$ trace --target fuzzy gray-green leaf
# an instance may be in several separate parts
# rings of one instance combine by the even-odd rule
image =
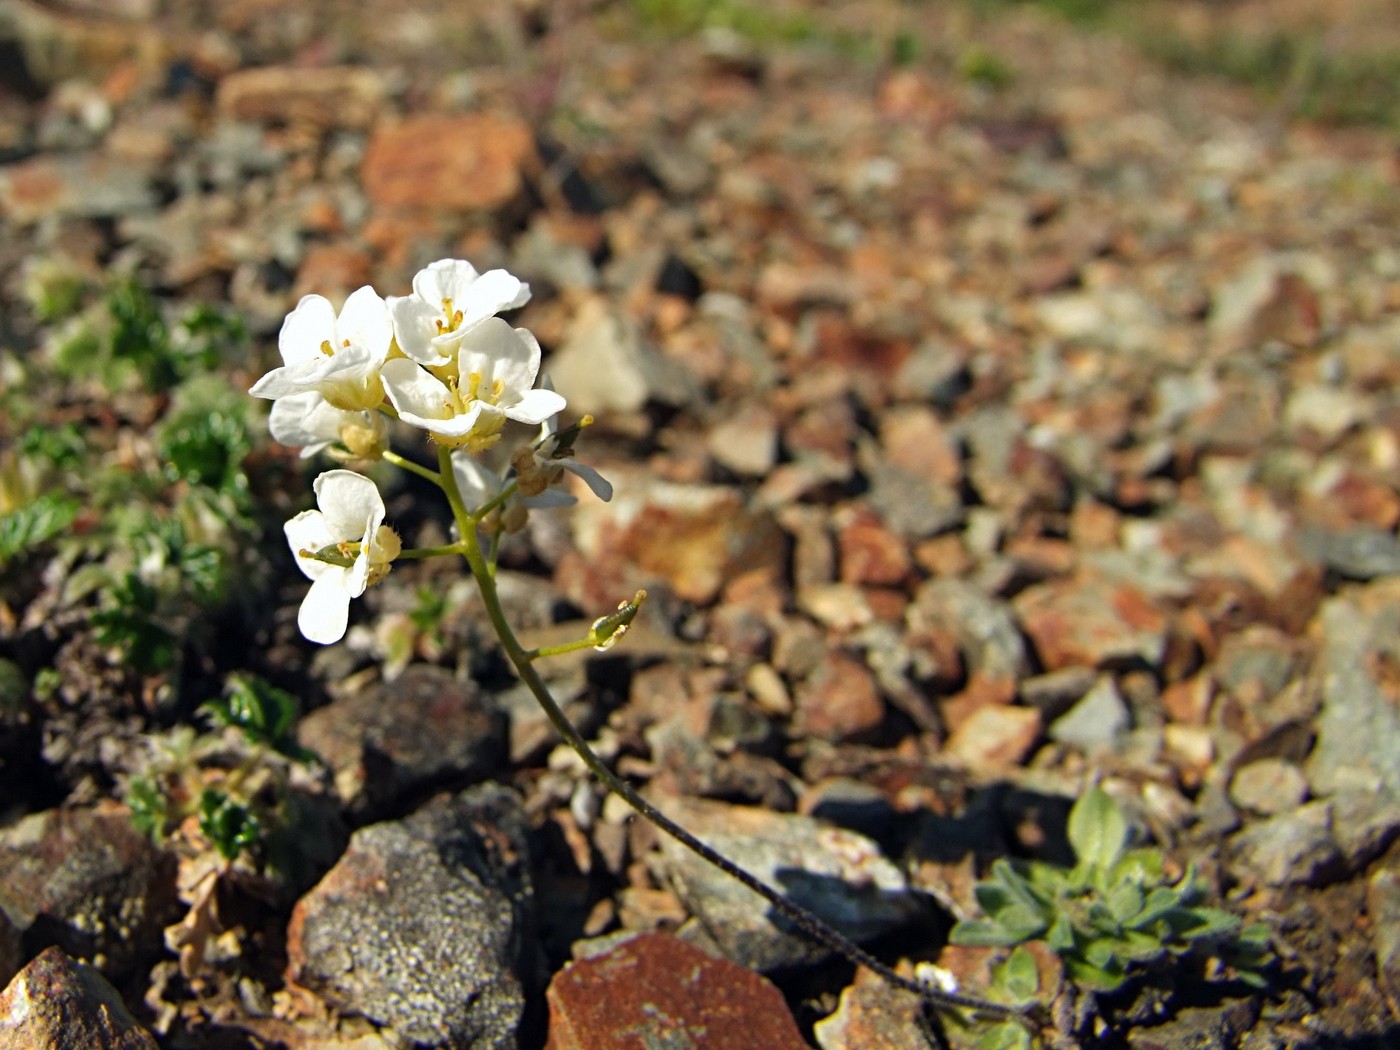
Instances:
[[[1126,845],[1128,836],[1128,824],[1123,814],[1111,797],[1101,787],[1093,786],[1075,803],[1068,817],[1067,834],[1079,862],[1102,871],[1110,869],[1121,856]]]

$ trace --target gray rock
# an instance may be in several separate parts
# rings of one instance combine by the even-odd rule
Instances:
[[[924,626],[952,628],[970,669],[991,678],[1024,678],[1029,672],[1030,666],[1024,640],[1010,606],[1005,602],[988,595],[970,583],[954,578],[941,578],[928,581],[919,588],[907,617],[909,627],[916,630]]]
[[[1294,809],[1306,799],[1308,788],[1306,778],[1296,764],[1280,758],[1264,758],[1243,765],[1233,774],[1229,789],[1231,801],[1243,809],[1265,814],[1274,815]]]
[[[1378,656],[1400,657],[1400,581],[1384,581],[1351,595],[1330,599],[1320,611],[1323,640],[1319,662],[1322,681],[1322,708],[1317,720],[1318,738],[1306,769],[1314,794],[1324,797],[1346,788],[1400,795],[1400,709],[1373,673]]]
[[[1230,840],[1234,853],[1234,866],[1269,886],[1314,885],[1322,883],[1340,871],[1343,859],[1332,834],[1332,809],[1327,802],[1313,802],[1294,811],[1248,825]]]
[[[1100,677],[1093,687],[1066,713],[1049,726],[1048,735],[1056,741],[1078,747],[1087,752],[1114,747],[1131,726],[1131,714],[1112,677],[1106,675]]]
[[[31,815],[0,833],[0,907],[23,933],[26,947],[30,953],[55,944],[71,956],[92,963],[114,978],[124,977],[163,951],[163,928],[180,917],[175,888],[175,857],[158,850],[146,836],[136,830],[125,807],[111,806],[96,810],[59,809]]]
[[[368,826],[356,832],[343,859],[294,909],[288,940],[289,971],[298,983],[320,994],[337,1010],[358,1014],[395,1031],[407,1043],[422,1048],[514,1048],[525,999],[521,981],[533,915],[526,842],[528,822],[518,798],[504,787],[488,785],[435,800],[405,820]]]
[[[150,1033],[137,1023],[115,989],[94,968],[71,959],[56,946],[44,950],[11,980],[0,996],[0,1050],[157,1050],[158,1045]]]
[[[660,803],[664,811],[751,874],[778,889],[855,941],[869,940],[915,919],[923,912],[919,897],[910,891],[902,873],[868,838],[809,817],[676,797]],[[727,957],[762,971],[813,963],[829,957],[831,951],[792,928],[759,896],[666,836],[658,863],[678,895]]]
[[[507,755],[507,717],[470,680],[460,680],[443,668],[413,665],[392,683],[380,683],[308,714],[297,727],[298,743],[319,755],[334,771],[336,787],[353,814],[365,821],[385,817],[407,797],[451,781],[458,783],[485,780],[500,769]]]
[[[875,445],[861,448],[862,471],[870,483],[869,504],[889,527],[904,539],[911,540],[932,536],[952,528],[963,519],[964,511],[961,495],[956,486],[918,475],[879,461]]]
[[[1400,539],[1388,531],[1366,526],[1338,529],[1308,525],[1301,528],[1297,535],[1298,548],[1304,557],[1348,579],[1367,581],[1379,577],[1400,574]]]

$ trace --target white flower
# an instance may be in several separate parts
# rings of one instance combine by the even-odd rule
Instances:
[[[384,577],[402,548],[398,536],[383,523],[386,508],[372,480],[347,470],[332,470],[319,475],[313,483],[319,509],[304,511],[286,523],[283,531],[303,573],[313,582],[299,610],[298,625],[305,638],[328,645],[342,638],[347,627],[349,602]]]
[[[410,358],[428,367],[441,367],[449,364],[463,335],[481,321],[502,311],[524,305],[530,297],[529,286],[504,270],[496,269],[479,274],[471,264],[462,260],[444,259],[432,263],[414,275],[412,296],[388,298],[388,303],[399,348]]]
[[[301,458],[308,458],[336,443],[344,446],[350,457],[376,458],[387,444],[385,420],[380,413],[372,411],[347,411],[333,407],[317,392],[310,391],[281,398],[274,402],[269,417],[269,427],[272,437],[281,444],[302,449]],[[345,454],[336,449],[332,454],[345,458]]]
[[[252,395],[275,400],[308,392],[317,392],[333,407],[348,411],[377,409],[385,393],[379,376],[393,340],[393,327],[387,304],[372,288],[365,286],[350,294],[338,316],[328,299],[318,295],[305,295],[284,321],[278,341],[284,365],[263,376],[251,389]]]
[[[565,408],[565,400],[554,391],[533,388],[541,357],[540,345],[526,329],[515,329],[499,318],[487,317],[462,335],[454,356],[445,364],[426,369],[407,357],[387,361],[382,368],[383,383],[401,421],[426,429],[437,443],[480,451],[495,443],[507,419],[538,425]]]

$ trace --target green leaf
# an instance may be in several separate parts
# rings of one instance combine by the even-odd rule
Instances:
[[[77,517],[80,506],[78,502],[68,497],[46,495],[0,516],[0,565],[47,541],[63,534]]]
[[[1187,940],[1220,939],[1236,933],[1241,925],[1240,917],[1220,909],[1205,907],[1177,908],[1166,916],[1166,920],[1176,935]]]
[[[1046,935],[1045,940],[1048,946],[1059,955],[1064,955],[1075,950],[1078,942],[1073,925],[1068,915],[1064,912],[1059,912]]]
[[[1144,895],[1139,887],[1131,883],[1120,883],[1112,888],[1108,893],[1105,900],[1108,910],[1119,925],[1127,925],[1139,915],[1145,903]]]
[[[1071,810],[1068,818],[1067,835],[1079,862],[1100,870],[1108,870],[1118,861],[1126,845],[1128,836],[1128,824],[1122,812],[1108,793],[1095,785],[1077,801]]]
[[[153,779],[143,776],[134,778],[129,783],[126,794],[126,802],[131,810],[132,822],[138,831],[148,836],[159,845],[163,838],[168,814],[168,799]]]
[[[1138,914],[1128,923],[1132,928],[1142,930],[1165,916],[1180,904],[1180,894],[1170,887],[1156,887],[1148,893]]]
[[[1022,1003],[1035,999],[1039,992],[1039,971],[1033,954],[1024,947],[1017,947],[1004,961],[992,968],[993,980],[1006,994],[1011,1002]]]
[[[1111,959],[1107,965],[1097,965],[1077,957],[1067,957],[1065,961],[1066,973],[1075,984],[1098,991],[1113,991],[1120,987],[1126,978],[1126,974],[1121,964],[1115,959]]]
[[[236,802],[220,791],[213,789],[205,789],[200,798],[200,830],[210,840],[225,859],[232,860],[244,849],[254,846],[260,839],[262,832],[260,823],[247,806]]]
[[[1028,939],[1018,932],[1012,932],[998,922],[987,920],[963,920],[955,924],[949,935],[949,942],[955,945],[973,947],[1013,947]]]

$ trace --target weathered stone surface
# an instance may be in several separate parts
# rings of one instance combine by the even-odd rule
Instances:
[[[685,798],[659,800],[662,810],[751,874],[778,889],[859,942],[916,919],[923,906],[909,890],[903,876],[870,839],[811,818]],[[661,839],[663,870],[688,908],[727,957],[763,971],[817,961],[830,955],[829,950],[790,928],[761,897],[668,838]]]
[[[872,672],[864,662],[839,651],[832,651],[827,654],[814,672],[794,688],[797,718],[803,732],[827,740],[857,740],[871,735],[878,729],[885,716],[885,706]]]
[[[549,987],[550,1027],[548,1050],[644,1050],[663,1045],[670,1050],[747,1050],[757,1047],[776,1050],[800,1050],[806,1045],[779,991],[764,978],[740,965],[708,954],[672,935],[645,932],[628,938],[602,954],[571,963],[555,976]]]
[[[1049,671],[1076,665],[1095,667],[1140,662],[1155,666],[1164,654],[1166,623],[1163,613],[1136,588],[1095,575],[1073,579],[1052,581],[1031,588],[1016,597],[1013,605],[1043,664]]]
[[[324,997],[335,1009],[364,1016],[420,1047],[513,1049],[524,1006],[521,976],[532,913],[525,852],[526,819],[517,797],[502,787],[485,786],[433,801],[406,820],[373,825],[357,830],[340,862],[296,906],[288,932],[288,972],[292,980]]]
[[[115,977],[125,976],[163,950],[162,928],[179,917],[175,888],[175,858],[156,849],[148,837],[137,831],[125,806],[109,805],[94,810],[58,809],[31,815],[0,833],[0,906],[23,933],[26,950],[33,952],[54,944],[73,957],[90,962]]]
[[[11,980],[0,996],[0,1050],[157,1050],[158,1044],[151,1034],[135,1020],[117,992],[95,968],[71,959],[58,946],[45,949]]]
[[[867,970],[858,968],[854,982],[843,991],[836,1011],[816,1024],[814,1030],[818,1046],[823,1050],[901,1050],[920,1045],[924,1038],[919,1022],[924,1003],[910,991],[893,988],[881,978]]]
[[[367,821],[381,818],[408,796],[450,781],[458,783],[488,779],[507,759],[505,714],[477,686],[441,668],[422,665],[410,667],[395,682],[372,685],[305,716],[296,729],[299,743],[322,758],[334,771],[337,790],[354,814]]]
[[[516,119],[488,113],[463,114],[424,114],[376,126],[367,147],[361,174],[364,189],[376,207],[402,211],[442,212],[487,210],[503,206],[516,197],[523,189],[522,170],[535,154],[530,126]]]
[[[976,768],[1005,768],[1017,765],[1027,756],[1040,734],[1042,723],[1041,713],[1035,708],[988,703],[977,707],[961,721],[946,742],[945,749],[950,756]]]
[[[222,112],[237,120],[261,123],[308,124],[323,128],[338,128],[368,129],[379,116],[387,96],[387,88],[380,74],[371,67],[329,67],[317,68],[267,66],[234,71],[220,80],[215,102]]]
[[[1230,839],[1237,866],[1268,886],[1308,885],[1316,884],[1339,873],[1344,860],[1332,835],[1332,809],[1326,802],[1315,802],[1303,806],[1296,810],[1250,824]]]

